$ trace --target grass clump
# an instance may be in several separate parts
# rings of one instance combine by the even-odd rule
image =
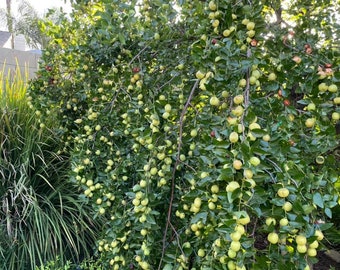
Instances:
[[[27,84],[19,71],[5,76],[3,69],[0,79],[0,269],[32,269],[49,261],[61,254],[60,261],[66,263],[68,259],[74,262],[79,262],[84,257],[90,256],[96,233],[94,229],[97,225],[90,218],[90,208],[79,199],[76,187],[68,181],[69,163],[69,157],[61,153],[62,145],[54,129],[55,122],[52,115],[43,122],[39,119],[26,97]]]

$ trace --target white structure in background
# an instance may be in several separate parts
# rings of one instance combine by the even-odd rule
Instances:
[[[18,65],[21,73],[27,72],[30,79],[34,77],[36,72],[38,68],[38,64],[41,53],[39,50],[32,50],[26,46],[25,39],[23,35],[19,35],[15,37],[14,44],[14,49],[11,49],[11,34],[7,31],[0,31],[0,74],[4,69],[5,77],[10,69],[11,74],[16,72]]]
[[[14,48],[15,50],[26,51],[30,51],[33,49],[26,45],[26,43],[24,35],[18,35],[14,37]],[[0,48],[6,48],[11,49],[11,34],[7,31],[0,31]]]

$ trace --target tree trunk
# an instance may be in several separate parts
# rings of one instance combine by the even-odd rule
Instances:
[[[6,0],[7,19],[7,23],[8,31],[10,32],[11,36],[11,48],[14,49],[14,34],[13,23],[13,19],[11,9],[11,5],[12,1],[10,0]]]

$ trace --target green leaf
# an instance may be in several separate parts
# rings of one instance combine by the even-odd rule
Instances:
[[[324,204],[323,199],[320,193],[318,193],[318,192],[314,194],[313,197],[313,203],[320,207],[320,208],[324,208]]]
[[[232,168],[225,168],[227,169],[223,169],[222,168],[221,173],[218,178],[218,180],[228,180],[233,176],[233,172]]]
[[[202,221],[204,223],[206,222],[208,214],[207,212],[201,212],[197,213],[193,218],[192,217],[191,224],[197,223],[198,221]]]
[[[325,210],[325,214],[330,218],[332,218],[332,213],[331,209],[327,208]]]
[[[267,134],[268,134],[268,132],[261,129],[252,129],[251,131],[254,136],[258,138],[262,137]]]

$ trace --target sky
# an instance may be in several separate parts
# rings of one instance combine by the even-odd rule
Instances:
[[[42,14],[46,13],[49,8],[58,7],[56,8],[62,7],[65,12],[69,13],[71,10],[70,0],[67,0],[65,4],[65,0],[25,0],[29,3],[37,10],[39,14],[44,15]],[[12,11],[15,15],[17,8],[19,2],[20,4],[20,0],[12,0]],[[6,8],[6,0],[0,0],[0,7],[1,9]],[[0,30],[6,30],[6,27],[3,22],[0,22]]]
[[[43,14],[50,8],[57,7],[63,7],[64,11],[69,12],[71,11],[71,8],[69,0],[66,1],[66,4],[64,0],[25,0],[29,3],[40,13]],[[17,6],[19,2],[20,4],[20,0],[12,0],[12,11],[15,12]],[[0,0],[0,8],[6,8],[6,0]]]

